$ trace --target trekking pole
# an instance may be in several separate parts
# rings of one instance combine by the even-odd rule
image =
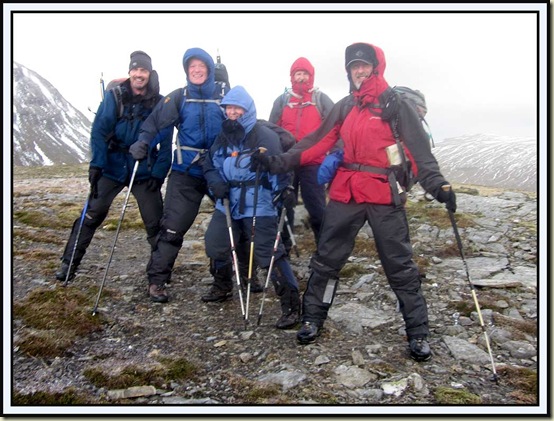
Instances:
[[[226,212],[226,217],[229,235],[231,247],[233,266],[235,272],[235,276],[240,300],[241,308],[241,312],[244,319],[245,316],[245,312],[242,294],[240,280],[240,275],[237,256],[232,229],[231,216],[229,202],[229,198],[224,198],[223,201]]]
[[[281,232],[283,228],[286,215],[286,209],[287,208],[283,207],[281,213],[280,219],[278,225],[277,233],[276,238],[274,244],[273,251],[270,263],[268,270],[267,277],[264,285],[260,308],[257,321],[257,325],[259,326],[261,321],[263,309],[266,293],[271,275],[275,259],[275,257],[281,237]]]
[[[246,302],[245,317],[245,328],[248,323],[248,317],[249,303],[250,293],[252,278],[252,274],[254,255],[255,230],[258,195],[260,176],[260,172],[258,166],[255,175],[253,214],[251,236],[249,264],[247,286]],[[267,149],[263,147],[259,147],[258,149],[261,154],[267,151]]]
[[[104,82],[103,77],[103,71],[101,74],[100,81],[101,97],[102,101],[104,100],[105,90]]]
[[[288,232],[292,243],[292,247],[295,251],[296,256],[299,257],[300,257],[296,241],[295,242],[295,237],[293,233],[292,229],[290,225],[287,217],[285,215],[285,220]]]
[[[471,280],[467,263],[464,256],[462,243],[454,216],[454,212],[448,209],[448,212],[454,233],[466,274],[473,298],[478,315],[481,327],[485,338],[486,344],[490,359],[493,374],[490,380],[498,383],[498,377],[496,371],[493,357],[488,336],[476,294],[475,288]],[[450,190],[451,186],[446,185],[441,188],[446,191]]]
[[[136,173],[139,165],[138,159],[135,163],[125,199],[119,221],[116,231],[108,262],[107,264],[99,291],[92,313],[93,317],[96,314],[98,305],[100,298],[106,279],[113,255],[118,236],[128,202],[131,191]]]
[[[86,202],[82,211],[80,221],[73,248],[69,264],[69,268],[67,273],[66,278],[63,284],[64,288],[68,284],[71,272],[71,270],[75,255],[78,241],[80,237],[81,230],[88,207],[89,202],[92,194],[92,189],[88,196]]]

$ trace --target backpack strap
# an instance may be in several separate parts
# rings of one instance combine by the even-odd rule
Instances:
[[[122,117],[124,109],[122,87],[118,85],[110,89],[114,95],[116,101],[117,115],[118,120]]]

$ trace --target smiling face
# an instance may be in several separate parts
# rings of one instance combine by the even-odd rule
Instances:
[[[370,77],[373,71],[374,66],[372,64],[368,64],[362,61],[354,61],[349,68],[352,81],[357,90],[359,89],[363,81],[364,80]]]
[[[148,70],[138,67],[140,68],[134,68],[129,71],[130,83],[133,94],[136,95],[144,93],[146,91],[149,80],[150,73]]]
[[[188,77],[190,82],[197,85],[200,85],[206,81],[208,76],[208,68],[206,64],[202,61],[198,59],[194,58],[189,61],[188,68]]]
[[[232,120],[236,120],[245,114],[245,109],[239,106],[233,105],[226,105],[225,110],[228,119]]]

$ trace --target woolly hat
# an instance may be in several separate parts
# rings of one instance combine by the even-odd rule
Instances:
[[[364,43],[356,43],[347,47],[345,53],[345,66],[347,70],[352,63],[356,61],[361,61],[367,64],[372,64],[375,68],[379,63],[376,56],[375,50],[369,45]]]
[[[142,51],[139,50],[134,52],[130,56],[131,60],[129,66],[129,71],[135,68],[143,68],[148,71],[152,73],[152,64],[151,59],[149,55]]]

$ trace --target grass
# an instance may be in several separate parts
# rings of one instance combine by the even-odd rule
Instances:
[[[438,387],[434,392],[435,398],[438,404],[445,405],[477,405],[482,404],[482,399],[480,396],[473,394],[468,391],[464,389],[456,389],[445,387]]]
[[[59,287],[54,289],[38,288],[29,293],[24,299],[13,303],[13,316],[22,320],[25,326],[15,344],[23,352],[31,356],[47,358],[53,358],[57,356],[62,356],[78,337],[85,336],[102,329],[103,318],[99,316],[92,316],[91,310],[92,294],[86,295],[76,289]]]
[[[94,403],[73,388],[69,388],[62,392],[54,392],[56,393],[40,391],[25,395],[18,393],[14,393],[12,396],[12,404],[15,406],[27,406],[38,405],[42,406],[47,405],[59,406],[68,405],[85,405]]]
[[[171,359],[173,358],[159,358],[158,362],[154,363],[149,367],[130,365],[125,367],[119,372],[110,372],[107,374],[106,369],[101,367],[93,367],[85,369],[83,373],[86,378],[98,388],[115,389],[123,389],[136,386],[151,385],[159,388],[166,387],[169,382],[187,380],[195,378],[198,371],[197,367],[189,361],[183,358]]]

